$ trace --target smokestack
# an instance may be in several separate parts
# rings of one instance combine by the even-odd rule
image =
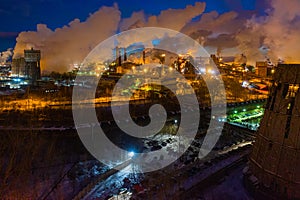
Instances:
[[[218,46],[216,54],[218,58],[219,57],[221,56],[221,48],[219,47]]]
[[[118,67],[120,65],[119,61],[120,53],[119,48],[117,45],[115,49],[116,59],[116,63]]]
[[[145,64],[145,50],[143,50],[142,55],[143,60],[143,64]]]
[[[121,54],[121,50],[119,50],[118,62],[118,66],[121,66],[122,64]]]
[[[127,51],[126,53],[127,49],[125,47],[124,50],[124,61],[127,61]]]

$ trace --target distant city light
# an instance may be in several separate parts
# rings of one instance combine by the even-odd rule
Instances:
[[[22,81],[21,80],[20,78],[16,78],[14,79],[13,80],[13,81],[18,82]]]
[[[204,68],[200,68],[200,72],[203,73],[207,72],[206,71],[206,69]]]
[[[209,69],[208,72],[210,74],[215,74],[215,71],[211,69]]]
[[[247,81],[243,81],[242,83],[242,87],[246,87],[245,88],[249,86],[249,82]]]
[[[131,158],[136,154],[132,151],[128,153],[128,156]]]

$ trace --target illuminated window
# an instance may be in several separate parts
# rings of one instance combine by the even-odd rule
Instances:
[[[287,107],[288,111],[291,107],[291,103],[289,103]]]
[[[284,89],[285,97],[286,99],[291,98],[295,98],[296,94],[297,93],[299,88],[299,84],[289,84],[287,89],[287,86],[285,91]]]

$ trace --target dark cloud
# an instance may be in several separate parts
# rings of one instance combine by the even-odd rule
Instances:
[[[214,38],[208,38],[205,44],[207,46],[211,46],[219,48],[217,49],[233,48],[237,46],[238,44],[237,39],[236,41],[235,35],[231,34],[221,34]]]
[[[213,33],[212,31],[206,30],[197,30],[195,31],[190,33],[189,36],[195,40],[198,40],[204,37],[206,38],[207,37]]]
[[[17,32],[0,32],[0,37],[5,38],[9,38],[18,36],[19,33]]]

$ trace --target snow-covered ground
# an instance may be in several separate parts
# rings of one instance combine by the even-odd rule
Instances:
[[[249,195],[248,191],[244,188],[243,183],[243,172],[242,174],[243,168],[247,165],[243,164],[234,169],[228,173],[228,174],[224,179],[220,180],[217,184],[208,186],[207,188],[201,190],[199,187],[198,193],[195,193],[193,197],[190,197],[190,200],[202,199],[205,200],[215,200],[219,199],[226,200],[252,200],[253,198]]]
[[[147,188],[146,192],[134,194],[135,199],[139,199],[150,195],[152,199],[168,199],[172,198],[179,197],[183,191],[187,191],[196,186],[200,182],[207,179],[211,174],[215,173],[239,159],[243,156],[249,152],[240,152],[236,153],[229,153],[232,155],[222,156],[220,159],[216,157],[215,159],[203,162],[202,160],[197,161],[191,164],[183,166],[179,169],[173,171],[168,168],[147,176],[142,182]],[[189,193],[189,197],[192,197],[197,194]]]
[[[189,147],[189,149],[182,158],[177,160],[165,168],[160,170],[148,173],[140,173],[142,172],[138,165],[134,162],[122,170],[109,177],[107,180],[102,181],[95,185],[95,186],[85,198],[86,199],[103,199],[109,197],[112,199],[129,199],[133,194],[133,197],[137,195],[132,186],[135,184],[139,184],[144,191],[142,193],[160,198],[165,197],[168,195],[175,195],[179,190],[184,188],[187,189],[191,187],[199,181],[215,171],[233,162],[234,160],[239,158],[239,155],[227,158],[227,154],[240,148],[251,144],[251,141],[241,141],[236,142],[231,146],[224,147],[226,143],[218,145],[223,147],[219,150],[213,150],[205,158],[200,160],[194,157],[193,156],[199,152],[199,147],[201,146],[203,139],[199,139],[190,146],[189,145],[189,140],[175,135],[165,134],[159,134],[144,140],[144,151],[149,152],[156,149],[160,149],[160,156],[156,156],[149,159],[151,165],[157,165],[160,161],[159,157],[162,156],[161,159],[171,159],[177,156],[179,145],[183,149]],[[217,164],[211,161],[217,157],[222,157]],[[129,179],[131,183],[126,185],[124,181],[125,179]],[[119,191],[126,188],[126,192],[121,192]],[[187,159],[191,162],[186,163]]]
[[[95,185],[95,187],[83,198],[84,200],[97,199],[104,199],[114,194],[119,194],[119,190],[122,188],[126,188],[124,185],[124,179],[128,178],[129,180],[134,179],[133,177],[134,169],[132,164],[131,164],[126,167],[118,172],[112,175],[108,178],[107,179],[102,181]]]

